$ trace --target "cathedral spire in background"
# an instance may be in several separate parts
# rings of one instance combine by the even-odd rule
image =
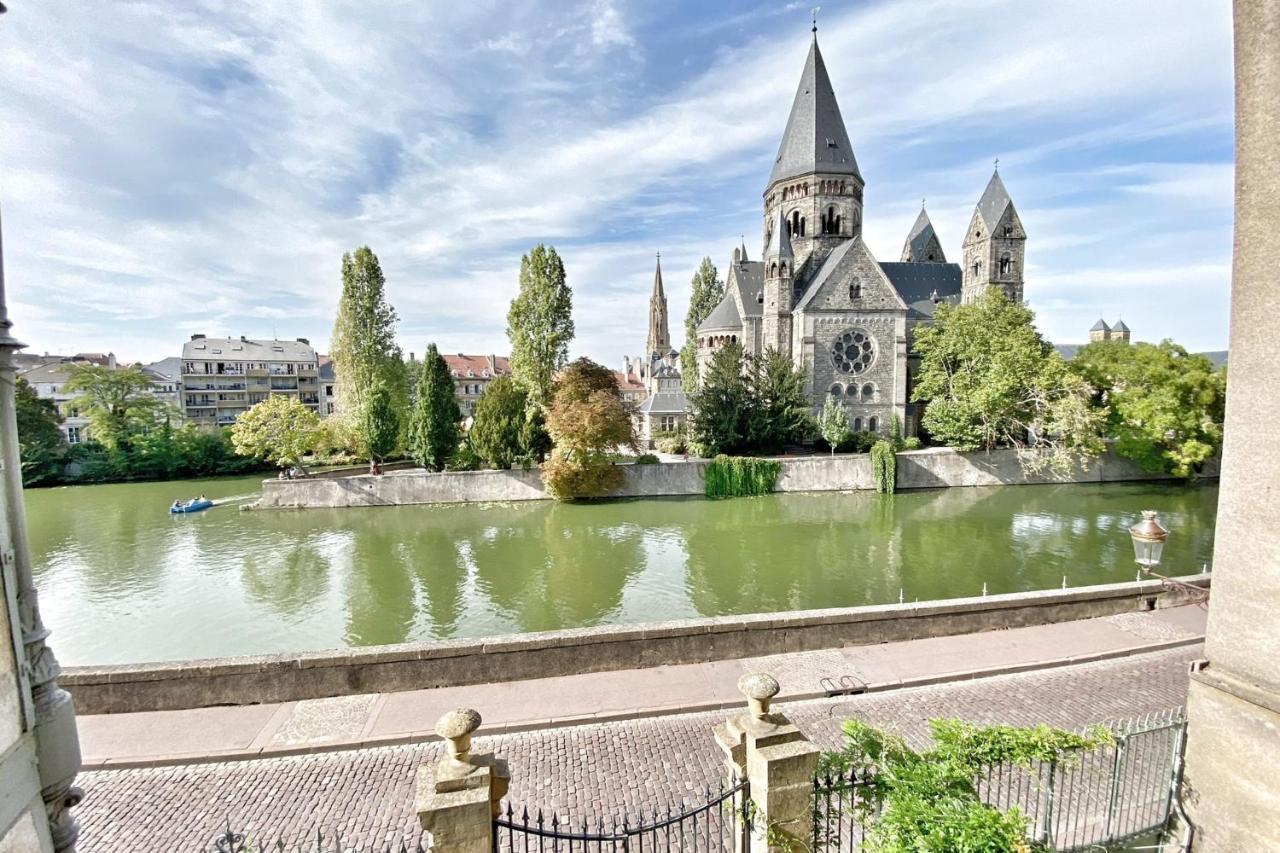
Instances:
[[[656,262],[653,290],[650,301],[647,349],[649,355],[666,356],[671,349],[667,308],[667,302],[664,291],[659,252]]]

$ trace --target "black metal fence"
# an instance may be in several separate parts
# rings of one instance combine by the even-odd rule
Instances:
[[[637,817],[597,817],[593,822],[584,817],[533,812],[508,805],[504,813],[494,822],[495,850],[522,853],[533,851],[556,853],[615,851],[638,853],[642,851],[703,851],[707,853],[749,849],[752,820],[752,812],[748,782],[744,779],[718,789],[707,788],[693,805],[668,806],[663,810],[654,809]]]
[[[994,766],[977,783],[979,796],[989,805],[1005,811],[1016,806],[1028,819],[1028,835],[1057,851],[1084,851],[1123,841],[1165,827],[1172,806],[1175,760],[1185,734],[1185,717],[1182,708],[1109,724],[1116,743],[1084,753],[1061,765],[1051,762],[1034,764],[1026,768],[1010,765]],[[842,776],[827,776],[814,779],[812,849],[858,851],[874,818],[874,804],[868,801],[867,778],[855,772]]]

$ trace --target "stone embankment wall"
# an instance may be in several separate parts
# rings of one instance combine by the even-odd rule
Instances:
[[[257,508],[318,508],[472,502],[499,502],[549,499],[537,470],[521,470],[432,473],[414,469],[389,472],[381,476],[364,475],[336,478],[265,481]],[[959,486],[1021,485],[1068,482],[1085,483],[1172,479],[1167,475],[1146,473],[1134,463],[1107,452],[1086,469],[1078,469],[1066,478],[1025,475],[1013,450],[963,454],[943,447],[898,453],[897,489],[902,490]],[[868,454],[782,458],[776,492],[797,492],[864,490],[875,489]],[[616,497],[694,496],[704,494],[705,460],[624,466],[625,480]]]
[[[243,657],[165,663],[68,668],[60,683],[72,693],[79,714],[98,714],[278,702],[353,694],[389,692],[521,680],[581,673],[754,657],[790,652],[918,639],[1091,618],[1186,604],[1186,593],[1164,589],[1158,580],[927,602],[687,620],[649,624],[578,629],[485,638],[370,647],[339,651]],[[1207,588],[1209,576],[1197,576],[1186,580]]]

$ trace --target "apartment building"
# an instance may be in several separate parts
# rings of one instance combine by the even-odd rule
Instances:
[[[271,395],[283,394],[293,397],[320,414],[319,364],[317,354],[305,337],[287,341],[240,338],[211,338],[198,333],[182,346],[182,407],[187,421],[209,426],[231,425],[242,413]]]
[[[443,355],[455,385],[455,397],[464,420],[473,416],[476,404],[490,382],[496,377],[510,374],[509,358],[492,355],[467,355],[459,353],[455,355]]]

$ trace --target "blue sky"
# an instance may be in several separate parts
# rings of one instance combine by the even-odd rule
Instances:
[[[0,23],[0,184],[11,309],[18,336],[38,352],[108,351],[143,361],[176,354],[190,333],[304,337],[325,348],[339,292],[340,253],[367,242],[382,260],[405,351],[506,352],[505,310],[516,289],[520,254],[539,241],[557,246],[575,292],[576,354],[615,364],[643,348],[654,253],[661,250],[675,341],[681,340],[690,276],[704,254],[724,268],[741,233],[753,257],[761,252],[761,199],[809,42],[809,4],[654,0],[478,0],[469,3],[275,0],[210,2],[42,3],[17,1]],[[865,237],[880,260],[895,260],[923,197],[951,259],[996,158],[1028,233],[1026,296],[1054,342],[1080,342],[1098,316],[1123,317],[1138,339],[1173,338],[1193,349],[1226,348],[1230,267],[1233,163],[1230,3],[1224,0],[1147,0],[897,0],[823,3],[818,34],[866,186]]]

